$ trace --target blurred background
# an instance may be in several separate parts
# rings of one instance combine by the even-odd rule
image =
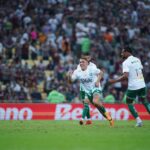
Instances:
[[[150,102],[150,0],[67,0],[0,0],[0,103],[49,103],[80,103],[79,92],[79,86],[76,82],[72,84],[67,81],[67,71],[75,69],[79,62],[78,58],[83,54],[89,53],[98,67],[104,70],[104,77],[102,82],[103,90],[103,101],[107,103],[124,103],[125,93],[127,86],[127,82],[118,83],[111,86],[104,86],[109,78],[115,78],[122,73],[120,53],[122,47],[128,45],[133,49],[135,56],[140,58],[144,67],[143,71],[148,89],[148,99]]]

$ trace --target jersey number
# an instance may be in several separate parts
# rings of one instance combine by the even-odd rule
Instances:
[[[140,69],[136,69],[136,74],[139,79],[143,78],[142,70]]]

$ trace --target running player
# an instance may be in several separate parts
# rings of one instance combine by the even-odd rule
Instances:
[[[86,117],[87,117],[86,125],[92,124],[91,115],[90,117],[90,112],[89,103],[84,101],[85,97],[85,92],[80,85],[80,97],[82,101],[84,106],[82,114],[82,118],[80,122],[81,126],[83,123],[85,122],[83,122]],[[89,70],[91,68],[97,68],[97,66],[93,63],[91,61],[91,55],[90,57],[88,54],[83,56],[84,57],[88,60],[89,63],[88,66]],[[81,68],[80,63],[77,67],[77,70],[81,71]]]
[[[88,67],[89,63],[88,58],[83,56],[83,57],[80,58],[80,64],[81,70],[77,69],[72,73],[69,74],[72,80],[79,80],[80,82],[80,89],[81,89],[85,92],[84,103],[88,103],[88,105],[90,101],[99,111],[108,121],[109,119],[110,125],[111,126],[115,125],[114,124],[114,122],[111,117],[109,113],[107,112],[106,111],[100,99],[102,93],[102,89],[100,85],[100,81],[102,77],[102,73],[103,74],[101,70],[95,67]],[[83,124],[83,120],[80,120],[80,124]]]
[[[126,96],[126,100],[129,110],[133,116],[136,120],[136,125],[137,127],[141,127],[143,125],[142,121],[137,112],[133,104],[133,102],[136,98],[138,96],[141,100],[148,112],[150,113],[150,105],[147,100],[146,97],[146,87],[142,71],[143,67],[141,63],[140,59],[137,58],[132,55],[132,51],[130,47],[126,47],[126,48],[122,50],[121,55],[124,60],[123,65],[122,63],[123,71],[123,75],[119,77],[116,79],[110,79],[109,82],[110,83],[112,84],[118,82],[125,80],[128,80],[128,87]]]

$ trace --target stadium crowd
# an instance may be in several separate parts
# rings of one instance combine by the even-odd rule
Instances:
[[[118,103],[122,102],[125,92],[127,86],[126,82],[116,84],[112,86],[105,87],[105,84],[110,76],[116,78],[121,72],[121,66],[120,51],[123,46],[129,45],[133,50],[135,55],[141,59],[144,67],[144,74],[148,89],[148,98],[150,102],[150,18],[150,0],[93,0],[44,0],[40,1],[34,0],[1,0],[0,3],[0,102],[45,102],[50,91],[55,89],[65,95],[67,102],[79,102],[79,93],[77,84],[67,82],[67,71],[76,68],[78,63],[78,58],[83,54],[89,53],[92,57],[97,66],[105,70],[104,78],[102,84],[104,87],[104,99],[111,95]]]

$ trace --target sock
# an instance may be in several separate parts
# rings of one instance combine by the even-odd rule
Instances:
[[[137,119],[138,115],[137,111],[136,111],[134,106],[132,105],[134,104],[128,104],[128,106],[129,110],[135,119],[136,117]]]
[[[149,114],[150,114],[150,105],[147,101],[147,100],[143,101],[142,102]]]
[[[87,119],[90,119],[91,118],[90,113],[90,109],[88,105],[88,107],[87,110],[88,108],[87,113]]]
[[[137,123],[143,122],[142,121],[140,117],[139,117],[136,118]]]
[[[85,117],[90,118],[90,116],[89,107],[87,103],[84,103],[84,106],[82,114],[82,118],[84,119]]]
[[[108,117],[105,115],[106,111],[107,110],[103,107],[105,106],[101,106],[97,107],[97,108],[102,115],[106,118]]]

